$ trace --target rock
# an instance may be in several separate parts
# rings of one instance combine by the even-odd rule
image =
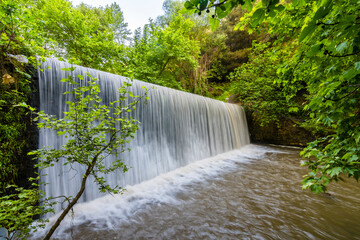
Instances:
[[[275,124],[270,124],[267,126],[260,126],[252,117],[251,113],[247,112],[247,119],[251,142],[255,143],[274,144],[278,145],[297,146],[304,147],[311,141],[315,140],[315,136],[309,131],[305,129],[298,126],[292,119],[288,118],[281,118],[279,126]]]
[[[9,85],[7,84],[12,84],[16,82],[14,78],[9,74],[7,74],[7,73],[3,75],[2,80],[2,84]]]

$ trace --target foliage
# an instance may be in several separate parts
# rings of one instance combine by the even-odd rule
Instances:
[[[44,22],[44,30],[48,36],[52,41],[51,46],[56,50],[54,55],[58,57],[64,57],[69,59],[74,58],[78,60],[78,64],[88,67],[111,72],[119,71],[119,67],[115,66],[115,63],[121,66],[121,62],[124,62],[123,56],[125,49],[124,45],[118,43],[122,43],[129,33],[123,20],[123,16],[120,7],[114,3],[106,8],[90,8],[83,4],[77,8],[73,8],[70,2],[63,0],[47,0],[39,4],[39,11]]]
[[[360,100],[360,9],[358,1],[325,1],[321,3],[310,1],[305,3],[312,7],[310,14],[304,21],[304,26],[298,40],[303,43],[302,52],[304,56],[303,64],[318,66],[313,76],[308,82],[308,87],[312,98],[307,108],[313,112],[313,119],[333,129],[334,133],[323,139],[310,143],[303,153],[304,157],[316,157],[315,162],[310,158],[305,164],[312,172],[304,180],[304,187],[308,187],[315,192],[326,190],[327,183],[341,179],[341,174],[359,179],[360,174],[359,156],[360,152],[360,128],[359,124],[360,114],[359,104]]]
[[[36,6],[33,1],[29,2],[24,0],[4,0],[0,2],[0,50],[1,54],[0,56],[1,70],[4,71],[4,60],[9,58],[9,54],[17,55],[20,54],[27,56],[30,62],[35,63],[35,55],[43,56],[48,51],[42,47],[46,44],[44,36],[44,32],[42,31],[43,23],[38,17],[38,16],[34,10]]]
[[[229,75],[229,77],[232,82],[232,92],[237,95],[237,99],[241,102],[241,104],[247,107],[254,116],[253,118],[257,121],[260,126],[271,124],[277,124],[280,119],[291,114],[294,115],[295,112],[299,112],[300,105],[293,101],[287,101],[282,88],[276,82],[278,78],[278,69],[282,67],[282,63],[292,55],[294,47],[295,49],[297,44],[292,44],[273,47],[270,46],[270,43],[257,43],[253,42],[253,50],[249,57],[250,58],[249,62],[242,65]]]
[[[360,46],[360,6],[356,0],[344,1],[333,1],[297,0],[289,4],[273,0],[263,0],[252,9],[250,0],[239,1],[235,0],[214,1],[210,0],[192,0],[185,3],[185,7],[190,11],[198,13],[212,7],[216,8],[216,18],[221,19],[231,11],[237,5],[246,5],[252,10],[244,21],[249,27],[256,28],[266,19],[271,25],[273,34],[284,31],[298,37],[300,45],[295,58],[291,58],[280,72],[283,72],[282,84],[294,93],[305,88],[309,93],[309,104],[305,106],[305,110],[310,110],[313,121],[327,126],[333,133],[324,138],[313,142],[304,150],[303,155],[310,158],[305,164],[312,172],[304,178],[303,187],[318,192],[326,191],[326,186],[329,182],[340,180],[342,174],[359,179],[359,120],[359,108],[360,88],[359,84],[360,70],[359,64]],[[305,70],[308,75],[304,86],[295,87],[290,83],[297,82],[296,75]]]
[[[245,11],[244,12],[240,7],[236,8],[228,15],[222,20],[222,24],[217,30],[213,32],[211,39],[216,42],[217,38],[222,38],[222,42],[223,46],[219,50],[212,48],[208,50],[216,53],[216,59],[211,63],[211,67],[210,71],[211,75],[209,79],[212,82],[220,83],[221,82],[228,82],[227,75],[232,72],[243,64],[249,61],[249,55],[253,40],[262,40],[254,34],[249,34],[247,30],[239,31],[234,31],[234,28],[237,24],[239,19],[244,15]]]
[[[135,78],[160,85],[177,89],[186,89],[186,85],[183,81],[192,76],[188,72],[197,68],[197,60],[199,52],[199,45],[197,41],[191,38],[189,29],[194,26],[192,21],[180,15],[176,15],[166,28],[161,28],[152,22],[145,27],[142,33],[137,30],[134,40],[133,48],[130,51],[129,55],[131,67],[133,69]]]
[[[162,10],[163,8],[164,14],[160,16],[159,16],[156,18],[155,23],[162,28],[164,28],[169,25],[170,22],[172,21],[173,17],[181,13],[181,11],[183,7],[184,1],[182,0],[164,0]],[[191,17],[191,15],[186,15],[188,16],[182,15],[185,17]]]
[[[26,156],[29,146],[29,138],[28,130],[31,124],[26,110],[18,107],[19,103],[27,101],[32,92],[30,85],[31,71],[23,64],[24,57],[20,56],[14,56],[21,54],[26,56],[28,61],[36,65],[35,55],[42,56],[48,52],[42,47],[46,43],[42,30],[42,23],[33,12],[35,6],[34,2],[30,2],[21,0],[5,0],[0,2],[0,97],[0,187],[1,195],[11,192],[12,188],[5,188],[9,184],[13,184],[18,183],[20,178],[27,166]]]
[[[186,30],[191,40],[196,40],[200,50],[199,54],[197,53],[193,56],[197,62],[197,67],[182,67],[182,74],[174,74],[178,81],[180,80],[182,89],[191,92],[204,95],[213,96],[222,95],[208,90],[218,89],[216,84],[226,84],[226,76],[229,72],[237,67],[243,62],[247,61],[247,47],[251,46],[251,41],[249,35],[245,30],[240,33],[233,34],[233,30],[235,22],[239,15],[243,14],[241,9],[237,10],[235,14],[225,20],[227,20],[226,28],[213,34],[210,30],[209,21],[213,12],[206,13],[200,16],[182,14],[181,17],[192,23]],[[176,22],[181,11],[179,6],[185,1],[178,1],[168,0],[164,2],[164,7],[165,14],[157,19],[144,29],[143,35],[151,39],[156,37],[150,33],[152,28],[151,24],[163,30],[167,29],[173,25],[180,27]],[[145,62],[141,65],[143,71],[148,73],[153,71],[152,60],[150,65]],[[155,81],[142,77],[137,77],[146,81],[155,82],[164,86],[173,87],[169,84]],[[154,47],[150,46],[147,50],[141,49],[141,52],[150,51],[157,48],[159,44]],[[142,38],[139,31],[135,38],[135,42]],[[129,58],[131,59],[137,59],[137,55]],[[210,80],[212,86],[208,85]],[[182,43],[178,40],[177,44]],[[144,56],[139,54],[140,58]]]
[[[113,32],[114,36],[114,41],[119,44],[124,44],[130,40],[129,36],[131,32],[128,28],[127,30],[128,24],[125,22],[123,13],[119,5],[114,2],[110,6],[95,8],[86,7],[86,5],[82,4],[77,8],[81,11],[90,11],[89,14],[93,14],[98,15],[102,28],[101,26],[102,32],[109,28]]]
[[[7,184],[15,184],[20,170],[20,162],[23,158],[22,155],[25,154],[24,150],[27,145],[27,139],[26,133],[27,125],[23,121],[26,116],[26,111],[17,107],[12,106],[26,99],[22,94],[16,91],[14,86],[7,86],[4,84],[0,84],[0,90],[2,93],[0,97],[0,110],[4,112],[0,117],[0,170],[0,191],[5,192]]]
[[[0,226],[4,227],[8,230],[10,238],[23,239],[27,239],[30,232],[32,230],[36,232],[36,227],[44,227],[46,220],[44,219],[38,219],[36,225],[32,225],[34,218],[38,218],[39,216],[51,211],[51,204],[46,200],[42,201],[40,206],[39,203],[43,197],[43,193],[38,189],[38,185],[36,183],[32,183],[34,188],[30,189],[26,189],[12,185],[7,186],[7,188],[14,188],[11,190],[6,191],[8,192],[12,192],[12,194],[8,194],[0,198]],[[37,178],[30,180],[39,180]]]
[[[208,29],[210,28],[208,22],[210,17],[210,13],[199,16],[184,14],[182,8],[184,1],[174,0],[168,0],[164,2],[163,8],[166,14],[157,18],[156,24],[164,28],[170,25],[175,20],[179,14],[188,21],[193,22],[187,30],[190,39],[195,40],[197,45],[199,46],[199,52],[195,52],[194,56],[197,62],[197,66],[194,68],[190,68],[184,69],[184,74],[181,74],[180,79],[183,89],[190,92],[203,95],[208,95],[210,94],[208,90],[210,89],[208,80],[211,74],[209,70],[212,66],[212,62],[216,60],[221,50],[225,48],[224,41],[224,35],[215,35]]]
[[[26,169],[31,165],[31,161],[27,156],[30,146],[29,128],[31,127],[30,117],[26,109],[19,107],[20,103],[27,102],[32,92],[30,84],[31,74],[31,70],[24,64],[25,56],[29,62],[36,66],[36,60],[35,56],[43,56],[49,52],[42,47],[46,44],[46,40],[42,31],[43,23],[38,19],[38,15],[32,10],[36,7],[35,2],[31,2],[20,0],[5,0],[0,2],[0,75],[1,79],[0,88],[0,188],[0,226],[7,228],[12,236],[16,233],[16,238],[25,238],[30,230],[29,226],[35,217],[46,212],[47,210],[45,205],[40,206],[38,205],[41,194],[37,189],[37,184],[31,185],[22,179],[30,175],[31,169]],[[16,187],[15,184],[21,184],[22,187]]]

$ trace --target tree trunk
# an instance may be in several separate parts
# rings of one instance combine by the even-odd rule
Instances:
[[[82,195],[85,189],[87,179],[96,163],[96,159],[94,159],[94,161],[89,165],[85,174],[82,181],[80,190],[78,192],[75,197],[63,211],[59,218],[58,218],[49,231],[45,237],[44,240],[49,240],[50,238],[53,234],[62,221],[69,212],[77,202]]]

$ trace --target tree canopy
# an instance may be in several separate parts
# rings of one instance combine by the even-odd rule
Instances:
[[[360,147],[359,117],[360,84],[360,6],[356,0],[344,1],[331,1],[297,0],[290,3],[273,0],[264,0],[253,5],[254,1],[232,0],[217,1],[211,0],[193,0],[185,2],[185,7],[191,12],[200,14],[212,8],[216,9],[211,24],[217,28],[221,19],[230,13],[233,9],[239,5],[246,7],[250,12],[239,22],[238,27],[244,29],[245,26],[258,31],[265,27],[269,32],[286,42],[286,37],[292,37],[300,43],[295,55],[288,60],[276,71],[280,72],[278,83],[284,87],[285,92],[292,93],[288,98],[305,88],[308,93],[308,102],[303,109],[310,111],[310,119],[317,124],[322,123],[329,131],[328,135],[309,144],[302,154],[310,159],[305,163],[311,171],[303,182],[305,188],[309,188],[315,192],[325,191],[327,183],[341,179],[341,173],[358,180],[360,167],[359,157]],[[306,76],[301,77],[305,69]]]

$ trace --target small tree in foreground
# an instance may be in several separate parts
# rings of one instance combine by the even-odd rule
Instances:
[[[119,100],[112,102],[107,106],[103,104],[100,95],[99,97],[100,89],[95,79],[88,74],[89,79],[85,85],[81,86],[70,76],[62,81],[75,86],[72,91],[64,93],[74,95],[74,100],[66,102],[69,108],[68,112],[64,112],[64,117],[60,119],[42,112],[39,112],[37,117],[40,121],[39,128],[47,128],[56,131],[59,136],[64,135],[68,140],[59,150],[51,147],[46,147],[29,153],[35,155],[39,160],[37,167],[43,169],[52,166],[57,162],[64,158],[65,165],[79,164],[84,166],[85,173],[81,176],[82,180],[80,188],[75,196],[65,196],[68,204],[54,223],[44,239],[49,239],[64,218],[78,201],[84,192],[87,179],[92,176],[99,187],[100,192],[119,193],[122,189],[118,186],[113,187],[108,184],[103,176],[117,169],[121,169],[125,173],[128,169],[121,158],[109,164],[105,164],[105,160],[107,156],[112,155],[118,156],[128,149],[126,145],[133,139],[135,134],[138,129],[138,121],[130,117],[129,113],[135,110],[135,107],[142,97],[147,97],[145,92],[144,96],[135,96],[127,90],[131,84],[124,82],[123,86],[119,89]],[[78,76],[81,81],[85,81],[83,76]],[[65,70],[74,70],[74,68],[64,69]]]
[[[38,189],[38,185],[34,181],[33,186],[34,188],[30,189],[26,189],[12,185],[7,186],[7,188],[14,193],[5,195],[0,198],[0,228],[5,228],[9,233],[9,239],[17,238],[15,239],[26,239],[31,231],[37,232],[36,231],[38,227],[45,227],[46,219],[39,219],[36,225],[32,225],[33,219],[39,216],[47,213],[52,211],[51,207],[54,203],[49,202],[45,198],[42,202],[41,199],[44,195],[42,191]],[[38,178],[34,179],[29,180],[38,180]],[[40,201],[42,203],[39,205]]]

